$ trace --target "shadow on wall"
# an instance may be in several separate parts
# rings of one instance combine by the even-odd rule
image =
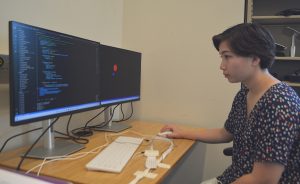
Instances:
[[[9,72],[8,55],[4,55],[0,54],[0,84],[8,84],[9,82]]]

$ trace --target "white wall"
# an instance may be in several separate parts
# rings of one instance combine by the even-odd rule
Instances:
[[[170,123],[176,123],[200,127],[222,127],[230,109],[233,98],[239,87],[239,84],[229,84],[219,69],[220,58],[211,41],[212,36],[235,24],[243,22],[244,8],[244,2],[239,0],[228,0],[224,1],[216,0],[163,0],[124,0],[123,47],[135,50],[142,52],[142,91],[141,102],[137,104],[136,109],[138,112],[136,115],[138,119]],[[229,164],[231,158],[225,158],[222,153],[222,149],[227,145],[209,145],[206,149],[206,158],[203,164],[204,169],[203,173],[204,179],[219,175]]]
[[[101,41],[103,43],[116,46],[121,46],[123,8],[123,0],[38,0],[28,0],[24,1],[20,0],[0,0],[0,23],[1,27],[0,32],[0,54],[8,54],[8,20],[14,20],[41,27],[97,41]],[[40,127],[40,123],[16,127],[9,127],[9,94],[8,85],[0,85],[0,144],[1,146],[5,139],[19,132],[32,129],[34,127]],[[99,112],[99,110],[95,110],[86,113],[76,114],[71,124],[71,129],[85,124],[84,123],[89,119]],[[38,134],[36,133],[32,136],[23,136],[22,138],[18,138],[8,144],[7,148],[13,148],[25,143],[26,143]],[[62,117],[55,129],[64,130],[67,121],[67,117]],[[100,117],[97,121],[102,121]]]

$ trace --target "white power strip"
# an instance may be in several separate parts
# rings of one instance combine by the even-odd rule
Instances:
[[[156,159],[156,158],[159,154],[160,153],[156,150],[146,150],[145,152],[145,156],[147,156],[146,162],[145,165],[146,169],[143,171],[138,171],[134,173],[135,177],[129,184],[134,184],[138,183],[141,179],[145,177],[153,179],[158,175],[154,173],[150,173],[151,168],[152,169],[156,169],[158,167],[169,169],[171,166],[167,164],[161,163],[161,161],[165,159],[168,154],[170,154],[174,147],[174,144],[172,140],[164,137],[157,136],[153,139],[156,139],[166,141],[170,143],[170,145],[168,149],[163,153],[159,159]]]

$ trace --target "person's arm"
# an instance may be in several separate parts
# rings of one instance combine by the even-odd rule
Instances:
[[[233,137],[225,128],[207,129],[201,128],[197,129],[193,128],[182,128],[175,125],[165,125],[161,130],[161,132],[168,130],[169,130],[173,132],[173,133],[166,136],[169,138],[180,138],[196,140],[207,143],[224,143],[232,141]]]
[[[254,165],[252,172],[249,174],[244,175],[236,180],[236,181],[231,184],[278,184],[279,181],[282,174],[284,170],[284,166],[280,164],[272,163],[265,163],[255,162]]]

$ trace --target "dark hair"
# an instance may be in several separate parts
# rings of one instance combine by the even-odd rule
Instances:
[[[224,31],[223,33],[213,36],[212,40],[215,47],[219,52],[219,46],[221,42],[226,41],[228,42],[229,46],[235,54],[246,57],[256,56],[261,59],[260,66],[262,69],[269,68],[273,64],[275,55],[275,42],[273,37],[269,31],[261,25],[253,23],[243,23],[232,27]]]

